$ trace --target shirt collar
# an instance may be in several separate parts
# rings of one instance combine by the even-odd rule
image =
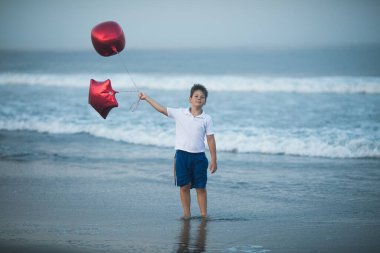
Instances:
[[[204,118],[204,114],[205,114],[204,110],[202,108],[202,113],[200,115],[194,116],[191,114],[190,110],[191,108],[190,107],[186,109],[185,112],[186,115],[191,116],[197,118]]]

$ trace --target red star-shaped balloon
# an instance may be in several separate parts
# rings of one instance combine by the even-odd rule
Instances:
[[[111,82],[108,78],[107,80],[102,82],[98,82],[92,79],[90,80],[89,97],[89,103],[105,120],[112,108],[117,107],[118,107],[118,103],[114,95],[118,92],[114,90],[113,91],[111,84]]]

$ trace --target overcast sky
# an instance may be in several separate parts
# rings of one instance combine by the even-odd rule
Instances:
[[[325,0],[276,0],[248,1],[238,0],[201,1],[129,0],[96,0],[90,1],[66,0],[1,0],[0,5],[0,49],[25,49],[76,50],[92,48],[90,37],[91,29],[97,24],[104,21],[113,20],[120,24],[126,36],[126,46],[130,48],[234,48],[238,47],[251,48],[270,48],[277,49],[348,45],[357,44],[380,43],[380,1],[359,0],[355,1]]]

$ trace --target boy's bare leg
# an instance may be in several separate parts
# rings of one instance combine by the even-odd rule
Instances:
[[[207,217],[207,193],[206,188],[198,188],[196,189],[197,193],[197,198],[200,211],[202,217]]]
[[[184,218],[190,218],[191,216],[190,207],[191,199],[190,194],[190,190],[191,184],[189,183],[188,185],[182,186],[180,188],[180,196],[183,209],[184,214]]]

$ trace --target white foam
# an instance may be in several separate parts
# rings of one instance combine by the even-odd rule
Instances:
[[[218,149],[228,151],[248,153],[280,154],[317,157],[340,158],[380,158],[380,143],[377,143],[369,138],[360,136],[353,138],[346,136],[332,139],[326,135],[316,133],[305,136],[301,136],[281,134],[269,134],[261,130],[257,136],[248,136],[238,133],[224,133],[218,136]]]
[[[241,246],[236,246],[230,247],[224,252],[236,252],[241,253],[239,252],[248,253],[267,253],[272,251],[264,248],[262,247],[264,246],[254,245],[243,245]]]
[[[175,75],[153,74],[131,74],[140,89],[179,90],[188,90],[191,85],[195,83],[204,83],[210,90],[217,91],[233,91],[268,92],[303,93],[357,93],[380,94],[380,77],[279,77],[247,76],[219,75]],[[134,88],[132,82],[128,75],[121,73],[99,74],[81,73],[83,74],[50,74],[28,73],[0,73],[0,85],[34,85],[51,86],[74,87],[88,87],[91,78],[100,81],[111,79],[114,89],[119,90]]]
[[[217,145],[219,151],[224,151],[248,153],[280,154],[317,157],[340,158],[380,158],[380,143],[376,142],[376,138],[361,135],[353,136],[341,130],[333,129],[313,131],[301,136],[300,135],[267,129],[253,129],[257,134],[253,136],[245,134],[243,131],[237,132],[222,131],[217,136]],[[37,119],[30,119],[28,120],[18,120],[0,121],[0,129],[11,130],[30,130],[40,132],[55,134],[60,133],[65,134],[86,133],[94,136],[116,141],[121,141],[134,144],[147,145],[151,145],[170,148],[174,147],[174,127],[168,129],[160,128],[156,126],[132,125],[112,126],[105,123],[91,124],[84,124],[66,123],[57,120],[47,121],[40,121]]]

